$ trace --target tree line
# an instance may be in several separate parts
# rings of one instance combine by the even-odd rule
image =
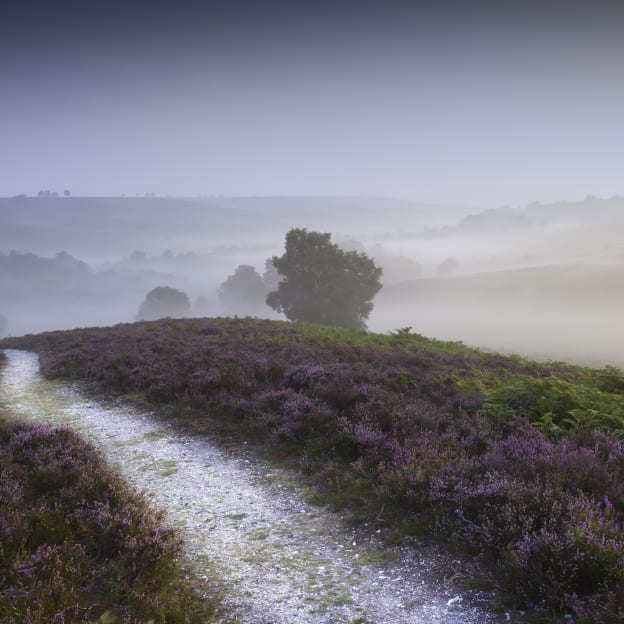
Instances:
[[[251,265],[241,265],[219,286],[219,297],[224,308],[232,313],[241,310],[250,310],[261,314],[267,305],[290,320],[310,322],[333,326],[363,329],[373,308],[373,299],[381,287],[382,270],[364,252],[344,250],[331,241],[331,234],[309,231],[304,228],[293,228],[286,234],[284,255],[268,258],[262,277]],[[188,316],[191,310],[190,299],[182,291],[166,286],[159,286],[148,293],[141,305],[137,317],[140,321],[165,317]]]

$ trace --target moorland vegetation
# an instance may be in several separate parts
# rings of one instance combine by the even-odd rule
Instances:
[[[0,624],[70,624],[81,622],[115,624],[204,624],[215,620],[216,599],[205,595],[193,579],[193,573],[183,565],[180,555],[181,541],[173,529],[164,523],[163,514],[149,505],[144,497],[128,486],[94,447],[69,429],[17,421],[0,411]],[[0,367],[6,357],[0,351]]]
[[[38,350],[43,371],[48,377],[85,380],[94,391],[111,393],[161,406],[168,414],[212,435],[225,434],[253,443],[259,451],[293,465],[317,488],[317,499],[349,509],[355,517],[378,523],[392,538],[431,536],[484,559],[491,575],[480,582],[494,582],[501,603],[527,612],[531,621],[613,624],[624,620],[624,373],[611,367],[598,370],[485,353],[453,343],[430,340],[403,328],[386,335],[307,324],[243,319],[167,319],[161,321],[40,334],[1,341],[0,346]]]

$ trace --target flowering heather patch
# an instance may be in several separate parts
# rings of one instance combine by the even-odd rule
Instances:
[[[488,557],[504,598],[544,622],[611,623],[624,621],[624,498],[624,448],[618,438],[624,437],[624,374],[613,368],[596,371],[554,364],[540,365],[523,359],[484,354],[455,343],[441,343],[402,331],[386,336],[300,324],[244,319],[198,319],[122,325],[108,328],[49,333],[1,343],[38,350],[45,375],[86,380],[112,393],[139,395],[155,403],[176,407],[172,412],[257,439],[276,452],[298,462],[299,468],[348,505],[358,505],[375,518],[382,507],[385,522],[445,538]]]
[[[92,446],[70,430],[33,424],[3,421],[0,414],[0,588],[0,623],[21,624],[94,622],[107,613],[103,620],[138,624],[149,620],[164,623],[209,622],[213,611],[185,580],[178,561],[179,541],[172,528],[163,525],[161,515],[150,509],[144,500],[104,465],[102,457]]]

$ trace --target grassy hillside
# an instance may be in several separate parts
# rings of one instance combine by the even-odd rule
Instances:
[[[553,357],[583,363],[608,363],[624,366],[624,357],[620,345],[624,343],[624,331],[618,314],[624,304],[624,272],[620,266],[605,265],[559,264],[512,270],[493,271],[452,277],[419,279],[385,286],[376,298],[369,325],[373,328],[387,328],[414,324],[421,332],[452,339],[460,336],[466,342],[501,351],[518,352],[538,358]]]
[[[11,249],[18,248],[48,255],[63,250],[90,260],[94,257],[110,260],[138,249],[159,253],[166,249],[203,251],[220,245],[266,243],[278,245],[287,229],[297,227],[357,233],[379,229],[379,215],[384,213],[389,231],[419,231],[426,225],[455,220],[458,209],[421,204],[382,197],[221,197],[199,198],[131,197],[32,197],[0,198],[0,248]]]
[[[624,218],[624,197],[616,196],[609,198],[601,198],[589,196],[580,201],[570,202],[564,201],[547,204],[535,203],[519,208],[501,207],[467,215],[454,226],[447,226],[437,230],[429,230],[428,235],[455,235],[473,232],[488,233],[502,232],[516,229],[539,228],[558,226],[585,226],[599,224],[622,225]]]
[[[488,299],[492,302],[531,303],[540,302],[561,305],[579,304],[582,300],[600,298],[602,302],[608,301],[615,302],[622,299],[624,290],[624,274],[620,266],[611,266],[568,264],[564,265],[550,265],[510,270],[484,272],[452,277],[419,279],[386,286],[384,293],[386,297],[418,300],[422,302],[434,298],[463,299],[467,297]]]
[[[0,345],[38,350],[47,377],[88,380],[95,390],[124,395],[166,408],[170,415],[214,435],[221,434],[252,442],[262,451],[293,465],[318,486],[318,500],[330,501],[380,525],[389,535],[430,535],[482,556],[488,562],[503,603],[528,610],[535,621],[555,622],[569,615],[565,621],[615,623],[624,618],[624,447],[624,373],[614,368],[594,370],[481,353],[458,344],[429,340],[403,329],[386,336],[299,324],[243,319],[194,319],[49,333],[2,341]]]

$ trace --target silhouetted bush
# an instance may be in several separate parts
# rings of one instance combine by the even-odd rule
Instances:
[[[141,304],[137,316],[137,320],[154,320],[167,317],[176,318],[188,316],[191,309],[190,301],[187,295],[183,292],[175,288],[159,286],[151,290],[146,296],[145,300]]]
[[[257,315],[270,312],[265,302],[268,290],[262,278],[251,265],[240,265],[221,285],[218,291],[221,304],[226,314]]]

